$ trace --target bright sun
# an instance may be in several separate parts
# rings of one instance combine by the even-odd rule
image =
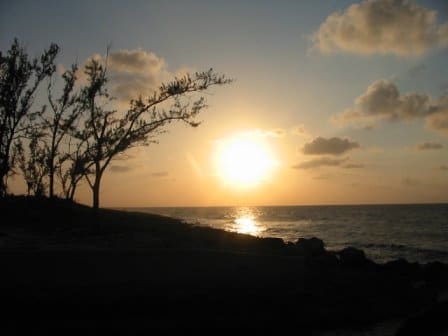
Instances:
[[[225,140],[219,141],[215,160],[217,168],[217,173],[223,182],[234,187],[241,188],[253,188],[269,178],[277,163],[268,144],[265,140],[249,133],[232,136]]]

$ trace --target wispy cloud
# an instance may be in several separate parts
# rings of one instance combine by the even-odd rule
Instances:
[[[322,167],[335,167],[339,166],[348,160],[348,158],[333,158],[321,157],[323,158],[319,158],[307,161],[302,162],[296,165],[292,166],[292,168],[297,169],[312,169]]]
[[[124,173],[129,171],[133,169],[132,168],[131,166],[111,165],[110,170],[114,173]]]
[[[159,171],[155,172],[152,172],[151,175],[153,177],[160,178],[164,177],[168,177],[169,176],[169,172],[165,171]]]
[[[418,144],[416,147],[416,149],[420,151],[435,150],[443,149],[444,147],[442,144],[433,142],[423,142],[425,143]]]
[[[335,12],[329,15],[312,36],[314,47],[324,53],[341,52],[347,52],[361,54],[394,54],[400,56],[409,56],[422,54],[433,48],[448,46],[448,23],[438,24],[437,19],[437,12],[419,5],[411,0],[364,0],[363,2],[351,5],[345,10],[341,12]]]

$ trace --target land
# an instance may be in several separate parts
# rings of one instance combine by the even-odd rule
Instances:
[[[170,217],[105,209],[95,211],[88,207],[58,199],[12,197],[0,200],[0,286],[2,307],[6,308],[0,329],[4,335],[43,332],[47,334],[97,334],[101,333],[131,335],[151,332],[166,333],[177,331],[226,330],[231,331],[249,329],[253,331],[278,333],[292,329],[297,335],[311,335],[352,334],[379,324],[390,325],[391,335],[440,335],[447,332],[444,317],[448,315],[448,305],[444,298],[448,287],[448,266],[441,263],[418,264],[400,260],[379,265],[367,259],[362,251],[349,247],[340,251],[327,251],[322,241],[316,238],[287,243],[275,238],[260,238],[189,224]]]

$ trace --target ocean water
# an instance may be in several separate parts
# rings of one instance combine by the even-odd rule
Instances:
[[[405,258],[409,261],[425,262],[438,261],[448,263],[448,204],[422,204],[420,205],[369,205],[337,206],[284,206],[242,207],[182,207],[160,208],[134,208],[129,210],[161,214],[181,219],[186,222],[197,225],[208,226],[263,237],[279,237],[286,241],[295,241],[301,237],[317,237],[323,239],[327,249],[338,250],[348,246],[363,249],[370,258],[378,262],[385,262],[392,259]]]

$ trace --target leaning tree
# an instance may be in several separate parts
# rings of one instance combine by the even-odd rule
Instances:
[[[110,162],[119,154],[124,152],[135,146],[148,145],[171,123],[177,121],[183,122],[190,126],[195,127],[201,123],[195,117],[207,106],[204,97],[199,94],[212,86],[228,84],[231,80],[222,75],[216,73],[211,69],[207,71],[176,77],[170,82],[160,85],[150,97],[140,97],[130,102],[130,108],[123,114],[110,107],[112,98],[107,89],[107,67],[98,60],[92,58],[85,67],[87,83],[80,91],[80,102],[84,120],[82,129],[76,133],[76,137],[83,143],[83,157],[88,159],[84,161],[87,181],[93,193],[93,207],[97,209],[100,204],[100,186],[103,175]]]

